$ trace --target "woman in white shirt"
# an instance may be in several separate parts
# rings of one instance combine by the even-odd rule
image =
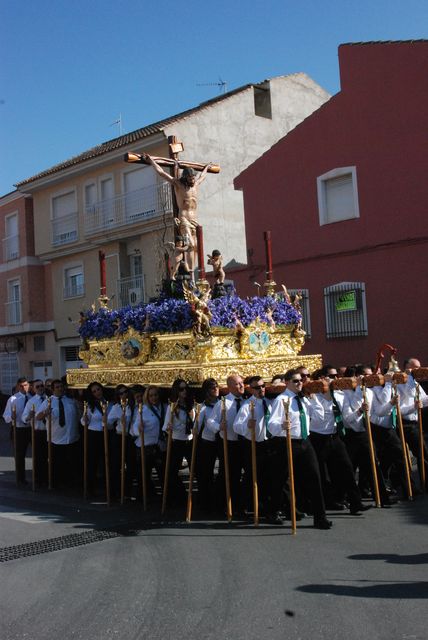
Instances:
[[[89,384],[86,390],[87,405],[87,416],[83,415],[80,422],[84,426],[86,418],[88,425],[88,450],[87,454],[88,486],[88,492],[93,494],[96,490],[97,481],[97,477],[101,476],[105,487],[105,466],[104,445],[103,422],[103,413],[102,406],[107,405],[106,409],[108,414],[110,407],[105,398],[105,392],[103,386],[95,380]]]
[[[219,400],[219,386],[217,382],[214,378],[208,378],[203,383],[201,388],[203,400],[198,421],[198,428],[199,436],[196,459],[196,469],[198,485],[198,500],[200,508],[205,511],[209,511],[214,508],[214,469],[216,460],[218,457],[219,437],[214,433],[206,428],[206,424],[216,404]],[[221,489],[221,500],[224,500],[224,486]]]
[[[168,501],[174,503],[179,503],[184,500],[186,496],[184,486],[178,474],[184,457],[187,461],[189,468],[191,463],[192,436],[192,430],[195,417],[195,412],[193,406],[193,396],[189,387],[186,381],[182,379],[176,379],[171,387],[170,398],[170,404],[167,409],[163,427],[164,432],[172,431],[172,446],[170,467],[169,471],[168,494]],[[176,407],[171,415],[171,406]]]
[[[119,384],[115,390],[114,403],[109,412],[107,420],[109,430],[111,430],[110,440],[111,446],[112,482],[113,495],[119,496],[121,488],[122,446],[122,420],[123,416],[122,403],[125,409],[124,415],[125,429],[125,496],[130,497],[132,492],[132,485],[135,474],[136,461],[135,460],[135,448],[132,443],[129,435],[131,423],[133,419],[135,411],[135,405],[133,395],[125,384]]]
[[[147,494],[149,498],[157,496],[155,486],[152,480],[152,470],[155,469],[158,477],[159,482],[162,486],[163,480],[163,456],[159,448],[159,444],[165,417],[166,407],[160,400],[159,389],[155,386],[151,385],[146,388],[143,396],[141,418],[138,405],[136,407],[133,420],[131,427],[131,434],[135,439],[134,443],[137,450],[137,459],[139,463],[138,484],[140,497],[142,493],[141,454],[141,446],[142,442],[141,431],[143,431],[144,437],[144,449],[145,461]]]

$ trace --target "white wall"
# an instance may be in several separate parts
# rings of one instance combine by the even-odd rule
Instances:
[[[171,125],[164,130],[166,135],[176,135],[184,144],[185,149],[179,158],[199,162],[213,162],[221,165],[220,175],[209,174],[200,188],[198,220],[204,226],[204,238],[205,254],[218,248],[222,253],[226,263],[233,259],[239,262],[247,263],[244,224],[244,214],[242,193],[234,190],[233,181],[235,177],[304,119],[329,99],[330,95],[303,72],[288,76],[278,77],[270,81],[272,119],[256,116],[254,110],[254,96],[252,87],[204,109],[182,121]]]

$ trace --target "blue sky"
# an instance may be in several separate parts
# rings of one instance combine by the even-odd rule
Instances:
[[[228,90],[273,76],[303,71],[332,94],[340,90],[337,50],[340,43],[376,40],[408,40],[428,37],[428,0],[250,0],[173,1],[129,0],[0,0],[0,196],[13,190],[15,183],[119,134],[118,125],[110,126],[121,112],[124,132],[131,131],[196,105],[219,94],[219,87],[198,85],[226,81]]]

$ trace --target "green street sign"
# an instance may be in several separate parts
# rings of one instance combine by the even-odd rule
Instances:
[[[349,311],[353,311],[357,310],[357,301],[356,290],[348,291],[341,294],[336,301],[335,306],[336,311],[339,312]]]

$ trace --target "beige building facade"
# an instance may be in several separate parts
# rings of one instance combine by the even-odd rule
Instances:
[[[146,301],[159,292],[165,273],[165,243],[173,239],[172,195],[169,185],[158,177],[150,166],[124,163],[125,152],[146,152],[152,155],[169,157],[168,136],[174,136],[185,145],[179,159],[204,163],[213,162],[221,165],[220,175],[208,174],[199,194],[199,222],[203,227],[206,253],[219,248],[226,262],[247,263],[242,194],[233,189],[233,180],[238,174],[305,118],[329,99],[329,95],[304,73],[274,78],[256,85],[248,85],[170,118],[104,143],[20,183],[17,189],[33,197],[35,255],[45,264],[50,264],[53,318],[55,330],[55,352],[52,357],[54,374],[62,375],[66,368],[83,366],[77,355],[80,342],[77,333],[79,312],[95,303],[100,293],[99,250],[105,253],[107,294],[114,308]]]

